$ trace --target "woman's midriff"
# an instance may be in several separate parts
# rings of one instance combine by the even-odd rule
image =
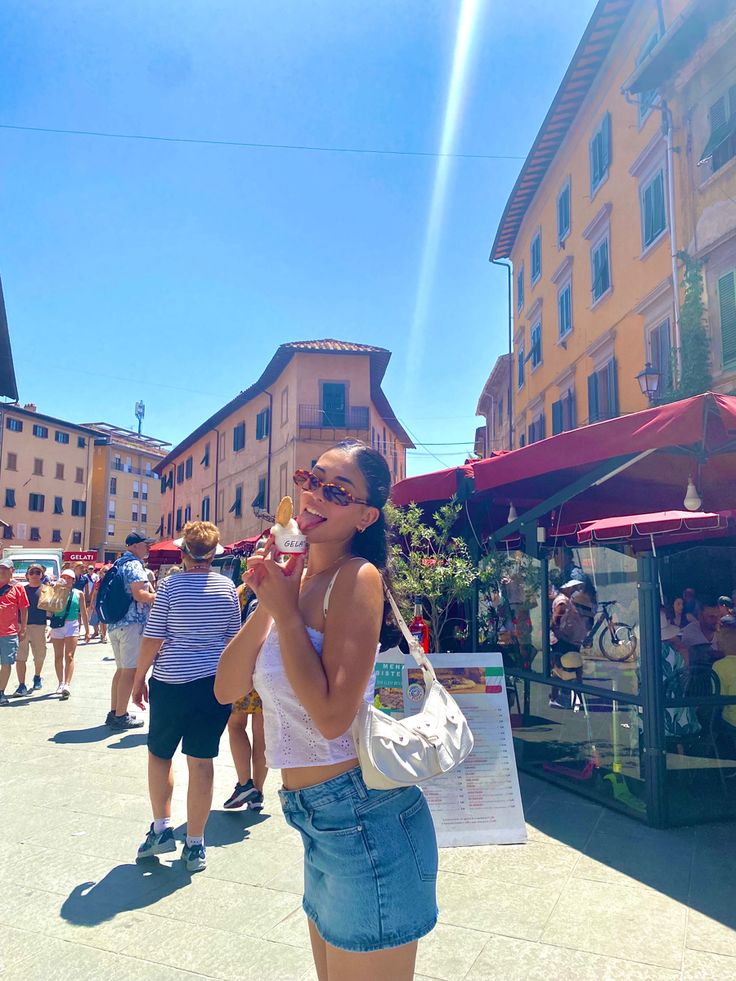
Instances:
[[[320,784],[356,767],[358,763],[357,757],[339,763],[317,766],[287,768],[281,770],[283,788],[287,790],[299,790]]]

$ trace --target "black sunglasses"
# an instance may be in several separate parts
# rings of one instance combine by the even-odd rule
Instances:
[[[348,489],[341,485],[322,481],[311,472],[304,469],[297,469],[293,476],[294,483],[302,490],[314,491],[320,488],[324,499],[328,502],[343,507],[353,504],[369,505],[368,501],[356,498]]]
[[[30,576],[31,575],[42,575],[43,573],[39,570],[29,569],[26,574]]]

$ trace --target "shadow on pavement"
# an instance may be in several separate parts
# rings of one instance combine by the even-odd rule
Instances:
[[[94,742],[103,740],[111,735],[111,730],[104,724],[85,729],[63,730],[57,733],[47,741],[63,744],[81,744]]]
[[[145,746],[147,742],[147,734],[143,732],[130,733],[121,737],[118,741],[108,745],[107,749],[123,749],[140,746]]]
[[[224,846],[242,842],[250,836],[250,828],[254,827],[268,819],[269,815],[262,812],[256,812],[248,810],[232,811],[217,810],[211,811],[206,824],[205,837],[207,846]],[[175,836],[179,839],[184,839],[186,835],[186,824],[184,823],[175,829]]]
[[[85,882],[75,887],[62,905],[60,912],[61,917],[68,922],[85,926],[94,926],[111,919],[122,912],[143,908],[187,885],[192,879],[180,862],[173,866],[159,863],[157,859],[149,859],[139,864],[125,864],[117,866],[98,882]]]

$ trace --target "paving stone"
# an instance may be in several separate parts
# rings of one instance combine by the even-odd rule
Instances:
[[[634,883],[626,885],[582,879],[572,879],[563,886],[557,906],[540,939],[543,943],[641,962],[674,970],[680,970],[686,930],[686,907],[647,887]]]
[[[495,936],[489,939],[467,975],[464,981],[594,981],[679,981],[681,972],[615,958],[605,957],[576,950],[562,949],[544,944],[503,937]]]
[[[687,981],[732,981],[736,976],[736,957],[727,956],[717,953],[706,953],[702,951],[686,950],[684,960],[682,976]]]

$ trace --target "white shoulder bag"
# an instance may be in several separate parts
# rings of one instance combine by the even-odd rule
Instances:
[[[410,632],[391,593],[383,586],[397,623],[409,646],[409,650],[422,671],[425,685],[425,696],[421,711],[399,721],[368,703],[362,704],[352,726],[352,733],[366,786],[371,789],[391,789],[420,783],[448,772],[465,760],[474,746],[473,735],[464,716],[456,702],[438,681],[434,669],[420,645]]]

